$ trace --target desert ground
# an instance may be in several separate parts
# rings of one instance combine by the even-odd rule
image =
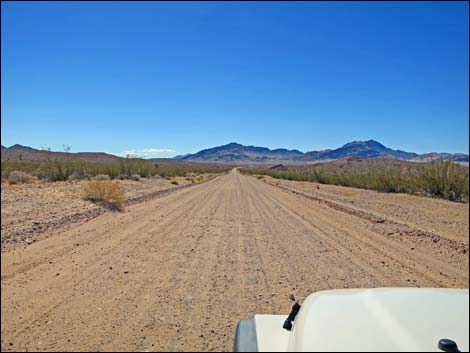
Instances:
[[[109,211],[109,208],[102,204],[98,204],[83,200],[83,189],[88,181],[83,180],[61,182],[47,182],[41,181],[36,183],[15,185],[2,184],[1,199],[2,204],[1,211],[1,247],[3,251],[34,242],[48,236],[52,233],[62,232],[66,229],[76,225]],[[127,205],[134,204],[175,191],[193,184],[192,179],[203,182],[212,178],[213,174],[205,174],[195,178],[176,177],[166,178],[143,178],[137,181],[127,179],[118,181],[124,188],[127,198]]]
[[[371,191],[242,175],[235,170],[202,183],[163,192],[173,186],[162,180],[146,195],[138,184],[125,190],[137,200],[128,204],[125,212],[93,211],[96,206],[77,199],[68,203],[60,200],[53,210],[40,204],[44,197],[33,202],[27,191],[22,202],[11,190],[2,188],[1,351],[138,351],[231,350],[237,321],[257,314],[287,314],[292,304],[291,295],[301,301],[310,293],[325,289],[398,286],[425,287],[468,287],[469,205],[403,194],[384,194]],[[92,210],[78,220],[64,225],[48,212],[58,212],[60,217]],[[73,192],[65,184],[55,184],[58,192]],[[37,217],[47,221],[44,227]],[[19,209],[28,210],[19,215]]]

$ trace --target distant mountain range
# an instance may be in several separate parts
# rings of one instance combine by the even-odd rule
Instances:
[[[174,157],[180,160],[211,162],[236,163],[282,162],[309,162],[329,160],[351,157],[386,158],[417,161],[446,160],[450,160],[458,162],[469,162],[469,156],[465,154],[461,153],[452,154],[448,153],[434,153],[420,154],[387,148],[382,144],[374,140],[366,141],[353,141],[333,150],[328,149],[319,151],[313,151],[304,153],[298,150],[278,149],[272,150],[266,147],[246,146],[236,143],[230,143],[225,145],[203,150],[196,153]]]
[[[180,155],[173,158],[173,162],[180,161],[194,162],[239,164],[256,163],[306,163],[333,160],[350,157],[385,158],[412,161],[428,161],[437,160],[442,161],[469,162],[469,155],[461,153],[432,153],[420,154],[387,148],[382,144],[374,140],[354,141],[332,150],[311,151],[305,153],[295,149],[291,150],[281,148],[272,150],[266,147],[246,146],[236,143],[230,143],[225,145],[203,150],[193,154]],[[95,162],[106,162],[119,160],[123,158],[114,155],[101,152],[82,152],[76,153],[54,152],[36,149],[26,146],[16,144],[9,147],[1,146],[2,159],[18,159],[39,160],[51,158],[62,158],[69,156]],[[163,159],[151,159],[156,162]]]
[[[17,160],[21,159],[26,160],[47,160],[53,158],[62,159],[69,157],[80,159],[92,162],[111,162],[120,160],[121,157],[101,152],[87,152],[69,153],[35,149],[31,147],[17,144],[7,147],[1,144],[1,160]]]
[[[8,147],[1,145],[1,150],[33,150],[37,150],[35,149],[27,146],[19,145],[21,144],[16,144],[9,147]]]

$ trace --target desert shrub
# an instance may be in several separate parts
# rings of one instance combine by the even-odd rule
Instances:
[[[156,174],[158,169],[158,165],[154,164],[143,159],[133,158],[127,158],[119,161],[120,169],[120,173],[125,174],[131,176],[134,174],[138,174],[142,177],[150,177]]]
[[[408,193],[412,194],[418,192],[414,180],[416,176],[407,172],[392,171],[388,170],[378,174],[375,185],[373,183],[371,189],[383,192],[402,193]]]
[[[328,178],[324,172],[322,170],[318,169],[314,169],[313,174],[314,181],[316,181],[321,184],[328,184],[329,182]]]
[[[101,202],[105,204],[109,205],[118,210],[123,210],[125,201],[125,193],[123,187],[117,182],[112,181],[108,180],[93,180],[88,183],[84,188],[83,193],[83,198],[90,201],[95,202]]]
[[[423,192],[436,197],[445,198],[454,201],[464,200],[468,202],[469,194],[469,169],[451,162],[438,162],[427,168],[423,168],[417,177],[416,184],[421,188]]]
[[[12,171],[9,175],[8,180],[10,184],[15,184],[30,183],[34,182],[36,178],[33,176],[27,173],[19,171]]]
[[[170,183],[174,185],[179,185],[178,181],[174,180]]]
[[[91,180],[99,180],[103,181],[107,180],[111,180],[111,177],[109,175],[105,174],[99,174],[91,178]]]
[[[125,174],[119,174],[118,177],[118,179],[123,180],[127,179],[129,177]]]
[[[46,179],[50,181],[60,181],[66,180],[72,175],[77,175],[81,178],[86,178],[101,174],[106,174],[112,179],[117,178],[123,175],[130,176],[128,175],[138,174],[142,177],[160,177],[165,178],[170,177],[202,174],[207,173],[218,173],[227,172],[231,167],[208,165],[159,165],[143,159],[133,158],[126,158],[116,162],[88,162],[83,160],[77,159],[35,160],[5,160],[1,161],[2,180],[6,180],[11,172],[15,170],[28,173],[42,179]]]
[[[400,170],[382,165],[376,166],[366,171],[357,172],[347,171],[332,173],[325,172],[319,168],[304,170],[291,169],[286,171],[279,171],[263,169],[241,169],[242,173],[261,176],[268,175],[274,178],[301,181],[307,181],[372,190],[391,193],[398,193],[421,194],[456,201],[469,202],[469,168],[450,162],[436,162],[431,165],[427,165],[413,170]]]
[[[136,181],[139,181],[141,178],[142,177],[138,174],[134,174],[130,175],[129,179]]]

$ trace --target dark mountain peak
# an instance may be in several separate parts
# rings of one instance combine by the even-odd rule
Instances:
[[[386,147],[382,144],[375,140],[371,139],[366,141],[354,141],[346,144],[339,148],[328,153],[324,153],[318,158],[323,159],[336,159],[345,157],[349,156],[353,156],[375,158],[384,158],[407,159],[412,159],[418,156],[416,155],[418,154],[401,151],[396,151]]]
[[[281,148],[277,148],[279,149],[274,149],[270,152],[289,153],[302,154],[304,153],[296,149],[288,150],[290,149]]]
[[[228,143],[228,144],[215,147],[207,149],[208,150],[228,150],[237,149],[245,147],[241,144],[234,142],[230,142],[232,143]]]
[[[364,142],[365,145],[371,148],[387,149],[386,148],[388,147],[386,147],[382,144],[379,142],[375,140],[371,139]]]
[[[35,149],[28,146],[24,146],[19,144],[16,144],[11,146],[7,149],[12,150],[35,150]]]
[[[362,148],[366,147],[369,148],[386,149],[386,147],[382,144],[375,140],[371,139],[370,140],[364,141],[354,141],[347,143],[341,147],[339,148],[363,147]]]

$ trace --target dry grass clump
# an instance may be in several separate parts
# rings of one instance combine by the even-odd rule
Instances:
[[[100,181],[107,181],[111,180],[110,176],[106,174],[99,174],[91,178],[91,180]]]
[[[119,176],[118,174],[118,179],[123,180],[125,180],[129,177],[125,174],[120,174]]]
[[[10,184],[14,184],[31,183],[35,181],[36,179],[35,177],[27,173],[19,171],[12,171],[9,176],[8,180]]]
[[[139,181],[141,178],[142,177],[138,174],[134,174],[130,175],[129,179],[136,181]]]
[[[174,185],[179,185],[178,181],[174,180],[170,183]]]
[[[83,191],[83,199],[95,202],[101,202],[121,211],[124,209],[124,204],[126,200],[125,193],[123,187],[117,182],[110,181],[106,180],[93,180],[88,183],[85,187]]]

